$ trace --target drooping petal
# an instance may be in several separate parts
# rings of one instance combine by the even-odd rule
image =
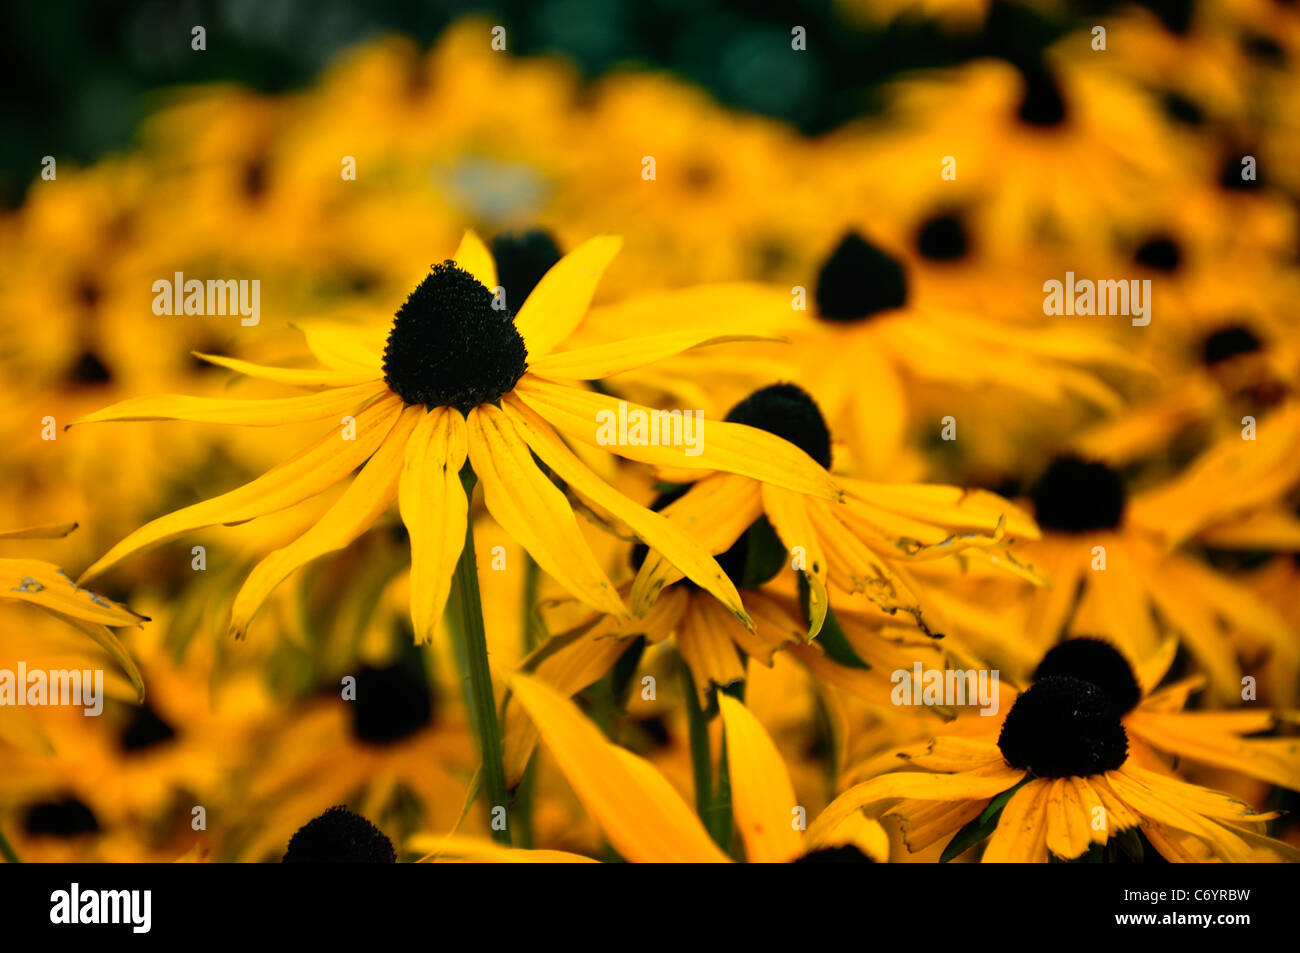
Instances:
[[[620,855],[633,862],[724,862],[728,859],[718,849],[686,803],[659,772],[647,762],[609,743],[572,703],[540,680],[517,674],[510,681],[512,692],[529,714],[570,785]]]
[[[554,265],[540,280],[516,313],[515,325],[525,342],[531,360],[537,360],[551,351],[574,331],[586,313],[602,275],[621,247],[622,239],[614,236],[596,236],[580,245]]]
[[[128,399],[73,421],[69,426],[110,421],[178,420],[248,426],[274,426],[354,415],[360,408],[389,392],[385,384],[371,381],[364,383],[302,396],[253,400],[197,397],[182,395],[155,395]]]
[[[744,704],[728,695],[719,692],[718,700],[724,726],[735,818],[746,847],[746,857],[750,862],[783,863],[798,855],[803,850],[803,836],[793,823],[798,805],[787,768],[770,736]]]
[[[137,625],[146,619],[125,606],[108,599],[98,593],[75,584],[56,564],[33,559],[0,559],[0,598],[24,602],[35,605],[63,616],[101,625],[119,627]]]
[[[697,599],[683,618],[681,626],[676,635],[676,643],[679,653],[690,669],[696,688],[700,709],[708,708],[708,696],[713,686],[726,686],[745,678],[745,670],[729,632],[733,628],[741,628],[734,619],[715,611],[713,602]]]
[[[284,509],[321,492],[343,479],[373,454],[401,415],[401,399],[394,395],[379,399],[355,416],[355,439],[345,439],[352,431],[333,432],[292,459],[245,485],[218,497],[198,503],[154,520],[127,536],[82,574],[83,580],[100,574],[133,553],[177,537],[194,529],[221,524],[235,524]]]
[[[764,511],[788,553],[799,553],[802,558],[802,571],[809,587],[809,621],[808,638],[815,638],[820,632],[829,610],[829,598],[827,590],[828,573],[827,564],[817,533],[813,527],[806,502],[802,496],[780,487],[764,484],[761,491]]]
[[[514,389],[520,399],[563,433],[589,445],[601,447],[612,453],[656,466],[692,470],[715,470],[736,473],[799,492],[829,499],[840,499],[841,492],[830,475],[803,451],[779,437],[757,428],[724,421],[703,421],[690,445],[684,438],[677,444],[634,444],[622,439],[604,440],[612,424],[616,431],[619,414],[644,414],[652,430],[663,430],[653,422],[663,423],[665,413],[597,393],[559,384],[526,373]]]
[[[450,591],[452,575],[464,546],[468,516],[468,502],[460,476],[468,451],[467,426],[459,411],[449,408],[436,408],[421,418],[406,447],[398,491],[400,513],[409,533],[411,549],[411,617],[417,645],[428,641],[438,629]]]
[[[563,493],[536,467],[528,446],[502,411],[491,405],[479,405],[468,416],[469,457],[475,473],[482,484],[487,508],[500,525],[528,551],[540,567],[588,605],[620,618],[627,616],[627,610],[584,539],[573,512]]]
[[[231,634],[238,638],[243,638],[252,619],[273,590],[296,569],[323,555],[346,547],[369,528],[394,500],[405,445],[421,414],[419,408],[407,407],[386,437],[383,443],[340,497],[303,535],[290,544],[271,553],[254,568],[242,585],[232,605]]]
[[[704,547],[679,525],[660,514],[638,505],[611,487],[592,471],[567,447],[546,422],[517,399],[509,396],[503,401],[503,410],[533,452],[574,490],[628,525],[649,548],[661,554],[695,583],[716,597],[748,628],[753,625],[743,606],[734,584]]]

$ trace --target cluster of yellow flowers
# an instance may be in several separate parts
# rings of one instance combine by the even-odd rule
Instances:
[[[1010,861],[1078,860],[1289,861],[1300,858],[1300,829],[1283,813],[1300,789],[1300,368],[1297,80],[1300,14],[1276,4],[1214,1],[1179,32],[1145,12],[1122,12],[1026,61],[981,60],[888,83],[880,112],[813,139],[772,120],[732,112],[668,75],[628,70],[584,83],[564,62],[494,50],[490,23],[461,21],[426,54],[399,37],[358,46],[303,92],[268,97],[233,88],[190,89],[147,121],[135,149],[83,169],[54,165],[0,223],[0,377],[7,397],[0,493],[0,850],[9,860]],[[958,24],[980,14],[981,4],[944,4]]]

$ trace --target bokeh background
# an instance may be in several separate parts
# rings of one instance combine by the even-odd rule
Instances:
[[[61,430],[68,421],[123,398],[156,392],[253,396],[272,392],[195,359],[193,350],[289,365],[305,363],[295,321],[388,315],[470,226],[487,237],[542,227],[567,251],[595,233],[623,234],[626,246],[601,285],[587,340],[707,314],[636,307],[636,296],[716,282],[759,282],[785,301],[792,286],[815,287],[820,267],[847,231],[868,236],[907,269],[908,303],[862,345],[884,363],[850,367],[842,340],[811,317],[787,354],[748,350],[693,356],[618,385],[637,400],[675,400],[719,416],[753,387],[793,377],[817,396],[836,433],[839,465],[867,479],[979,485],[1024,500],[1053,457],[1070,451],[1104,459],[1150,502],[1134,530],[1228,580],[1239,615],[1204,608],[1240,669],[1223,670],[1211,707],[1229,704],[1223,679],[1258,674],[1268,705],[1296,704],[1300,435],[1296,407],[1300,274],[1300,12],[1276,0],[1096,4],[907,0],[751,4],[702,2],[327,3],[215,1],[5,4],[0,53],[8,94],[0,120],[0,445],[0,527],[78,520],[66,540],[4,542],[3,556],[37,556],[78,572],[144,521],[245,482],[312,437],[311,426],[265,431],[153,422]],[[96,584],[153,621],[123,635],[150,689],[142,707],[119,676],[102,720],[52,710],[5,717],[0,824],[26,858],[275,860],[297,827],[332,804],[350,803],[395,839],[456,827],[476,758],[448,645],[415,650],[406,619],[407,540],[396,517],[283,585],[242,643],[226,636],[230,600],[256,559],[309,526],[329,498],[269,520],[202,532],[134,559]],[[779,743],[811,813],[833,795],[836,778],[912,735],[873,705],[784,662],[753,672],[747,701]],[[639,669],[675,674],[679,660],[651,652],[582,694],[584,710],[689,791],[690,767],[680,696],[643,704],[626,690]],[[1153,322],[1043,316],[1041,284],[1071,272],[1153,280]],[[156,317],[151,283],[176,273],[261,280],[261,324],[247,329],[233,316]],[[524,842],[607,856],[598,829],[543,754],[529,796]],[[494,659],[508,667],[535,645],[533,601],[563,594],[524,572],[483,573]],[[957,593],[1012,615],[972,622],[971,642],[1009,673],[1032,669],[1034,652],[1010,637],[1030,596],[1011,586]],[[4,604],[4,658],[82,659],[84,638],[36,612]],[[1267,807],[1293,803],[1294,794],[1225,769],[1190,768],[1188,775]],[[338,694],[339,679],[360,672],[374,696],[396,699],[377,735]],[[1247,414],[1270,436],[1268,458],[1231,456]],[[527,565],[517,545],[479,513],[479,554],[503,547],[512,565]],[[650,476],[612,465],[606,475],[643,502],[655,495]],[[626,577],[626,546],[593,530],[592,543]],[[1194,676],[1205,666],[1183,650],[1172,672]],[[942,439],[942,418],[960,414],[961,440]],[[487,818],[472,811],[461,829],[482,835]],[[206,51],[191,50],[191,26],[206,27]],[[356,157],[356,181],[340,178],[341,157]],[[806,28],[807,49],[791,49],[791,27]],[[57,157],[56,179],[40,178],[45,155]],[[507,50],[490,46],[496,24],[506,27]],[[956,156],[956,179],[940,176],[944,156]],[[754,331],[780,324],[755,311]]]

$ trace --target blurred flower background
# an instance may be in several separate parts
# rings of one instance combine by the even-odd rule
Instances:
[[[0,641],[0,668],[99,668],[109,673],[102,717],[62,707],[0,707],[0,835],[23,860],[280,860],[296,830],[340,803],[379,827],[401,859],[794,860],[1297,859],[1300,701],[1300,11],[1278,0],[1098,4],[971,2],[642,3],[351,4],[231,1],[8,5],[1,41],[13,96],[0,121],[0,384],[9,408],[0,420],[0,531],[77,522],[68,534],[0,533]],[[34,560],[73,579],[141,525],[254,479],[322,435],[319,418],[267,428],[156,420],[64,427],[116,402],[158,393],[253,400],[299,393],[197,355],[314,371],[364,361],[303,330],[382,326],[469,229],[485,239],[508,301],[523,301],[549,267],[596,235],[623,239],[566,351],[706,329],[729,340],[579,374],[587,402],[521,389],[512,420],[537,410],[601,480],[695,534],[736,584],[753,629],[635,540],[624,515],[542,460],[579,515],[582,537],[630,614],[603,614],[550,577],[476,496],[469,508],[509,797],[508,847],[482,788],[481,745],[456,640],[412,631],[411,542],[394,505],[353,542],[291,574],[238,641],[228,634],[234,597],[260,558],[302,536],[340,496],[332,489],[265,518],[199,530],[132,557],[86,585],[123,616],[87,617],[96,639],[28,597]],[[769,482],[760,459],[688,473],[667,455],[614,459],[559,422],[614,400],[701,411],[707,423],[725,419],[772,431],[830,472],[842,499]],[[988,719],[972,704],[898,704],[890,674],[914,668],[998,671],[1002,711]],[[156,313],[154,282],[175,276],[259,281],[259,316]],[[1149,279],[1148,317],[1045,313],[1046,281]],[[1092,764],[1076,750],[1115,730],[1127,745]],[[1106,653],[1049,653],[1082,637],[1106,643]],[[1056,718],[1062,697],[1092,719]]]

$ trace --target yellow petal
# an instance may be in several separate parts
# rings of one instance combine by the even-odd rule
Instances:
[[[497,269],[493,256],[480,237],[472,230],[466,230],[453,258],[456,264],[471,275],[489,290],[494,290],[498,283]]]
[[[515,394],[560,431],[580,441],[624,457],[657,466],[696,470],[717,470],[739,474],[799,492],[836,500],[841,492],[830,475],[802,450],[774,435],[754,427],[722,421],[702,421],[692,447],[683,439],[679,445],[634,445],[618,439],[604,440],[611,430],[617,431],[621,403],[625,413],[643,412],[647,421],[661,420],[662,413],[608,396],[555,383],[527,374],[516,384]]]
[[[826,559],[810,518],[806,501],[800,495],[779,487],[765,484],[761,487],[764,511],[789,554],[802,553],[803,574],[809,585],[809,638],[815,638],[820,632],[829,608],[827,588],[828,573]]]
[[[487,839],[460,835],[447,836],[430,834],[417,834],[408,839],[406,845],[409,850],[426,855],[430,861],[449,859],[468,862],[495,863],[599,863],[592,858],[566,851],[538,849],[533,850],[503,847]]]
[[[660,514],[634,503],[599,478],[567,447],[544,420],[511,395],[503,401],[503,410],[532,451],[553,471],[574,490],[625,523],[652,550],[661,554],[695,583],[718,599],[747,627],[754,625],[745,611],[735,586],[708,552],[679,525]]]
[[[468,418],[469,456],[474,471],[483,486],[486,507],[500,525],[530,553],[540,567],[580,599],[595,608],[621,618],[627,615],[624,605],[582,536],[573,511],[563,493],[537,468],[528,447],[504,413],[493,405],[481,405],[471,411]]]
[[[346,477],[378,448],[401,414],[402,402],[396,395],[380,399],[355,416],[355,439],[343,439],[344,433],[335,431],[293,458],[247,484],[221,496],[198,503],[154,520],[127,536],[83,573],[82,580],[97,575],[134,553],[202,527],[242,522],[286,508],[323,491]]]
[[[252,426],[273,426],[353,415],[368,403],[389,392],[386,385],[372,381],[343,388],[335,388],[303,396],[255,400],[194,397],[182,395],[155,395],[128,399],[73,421],[70,425],[110,421],[179,420]]]
[[[740,701],[720,692],[718,700],[724,724],[735,819],[746,847],[748,862],[783,863],[802,853],[803,835],[794,825],[798,804],[786,766],[771,738],[759,722]]]
[[[561,380],[597,380],[654,363],[691,349],[712,345],[750,341],[772,341],[778,339],[772,336],[727,333],[703,329],[671,332],[632,338],[546,355],[529,362],[530,372],[546,378]]]
[[[384,342],[387,330],[376,325],[372,327],[357,326],[331,322],[311,321],[295,325],[303,333],[308,348],[320,363],[329,368],[341,371],[374,372],[382,374]]]
[[[728,549],[762,513],[760,484],[748,478],[730,474],[714,474],[698,481],[682,496],[660,511],[662,516],[684,529],[709,552],[716,554]],[[652,550],[648,554],[636,576],[631,592],[632,611],[639,614],[645,612],[664,588],[679,580],[683,575],[673,564],[660,554]]]
[[[410,536],[411,554],[411,617],[417,645],[428,641],[438,629],[450,591],[452,576],[464,546],[468,516],[468,503],[460,475],[468,452],[467,427],[459,411],[449,408],[436,408],[422,418],[406,447],[399,488],[399,509]]]
[[[609,636],[608,627],[614,623],[605,616],[606,626],[599,625],[581,638],[550,655],[539,664],[534,674],[566,697],[570,697],[606,675],[620,656],[627,650],[629,642]],[[537,740],[537,729],[516,702],[506,705],[504,735],[504,760],[508,784],[513,786],[522,776]]]
[[[125,606],[109,600],[95,592],[77,585],[55,564],[32,559],[0,559],[0,598],[29,603],[64,616],[106,626],[135,626],[146,619]]]
[[[610,236],[597,236],[580,245],[554,265],[541,279],[516,313],[515,326],[525,341],[530,360],[536,360],[547,354],[574,331],[585,315],[603,273],[621,247],[621,238]]]
[[[1074,783],[1075,778],[1056,778],[1051,784],[1046,803],[1046,819],[1045,842],[1048,849],[1054,856],[1069,860],[1078,858],[1087,851],[1091,840],[1089,833],[1089,818],[1084,814],[1083,807]]]
[[[745,672],[734,642],[727,631],[733,626],[740,627],[731,617],[714,614],[713,603],[703,600],[693,600],[691,607],[684,615],[681,627],[675,636],[679,653],[690,669],[694,680],[701,710],[708,708],[708,696],[712,686],[725,686],[744,679]]]
[[[512,692],[530,715],[559,766],[585,808],[590,812],[616,851],[627,860],[638,862],[724,862],[728,859],[717,848],[691,810],[663,776],[647,762],[609,743],[570,701],[538,679],[516,674],[510,681]]]
[[[370,527],[395,498],[404,447],[422,412],[419,408],[407,407],[379,448],[336,502],[301,536],[289,545],[271,553],[252,570],[237,594],[232,609],[231,634],[238,638],[243,638],[252,619],[273,590],[296,569],[326,553],[345,548]]]
[[[344,387],[382,379],[382,368],[364,370],[341,370],[326,368],[298,369],[260,365],[243,360],[198,352],[192,352],[194,356],[208,363],[227,368],[248,377],[301,387]]]
[[[994,764],[981,769],[955,774],[934,774],[927,772],[898,772],[885,774],[853,786],[835,798],[810,826],[807,836],[814,842],[824,833],[832,830],[854,812],[883,802],[908,798],[941,801],[960,801],[991,798],[1016,785],[1025,775],[1024,770],[1012,768],[1004,764]]]
[[[1046,830],[1048,797],[1054,783],[1049,779],[1038,779],[1024,785],[1011,798],[1002,811],[997,826],[986,847],[982,859],[983,863],[1026,863],[1047,862]]]

